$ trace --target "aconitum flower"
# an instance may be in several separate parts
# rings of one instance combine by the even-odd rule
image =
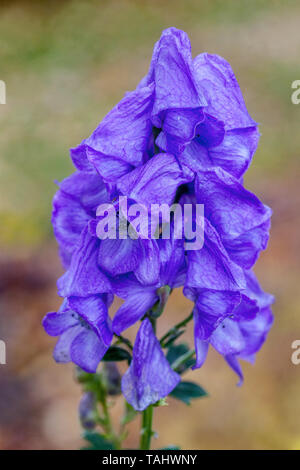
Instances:
[[[60,312],[47,314],[43,325],[50,335],[60,337],[53,353],[57,362],[72,361],[86,371],[95,372],[103,356],[107,359],[114,336],[128,345],[120,335],[137,322],[142,321],[133,350],[129,352],[131,363],[122,380],[122,391],[127,401],[137,410],[143,410],[168,395],[179,383],[180,377],[170,366],[163,351],[183,332],[175,328],[159,342],[152,327],[162,312],[170,291],[183,286],[183,294],[193,301],[194,335],[196,359],[189,365],[197,368],[203,365],[210,344],[220,353],[241,379],[242,375],[239,359],[253,360],[265,339],[272,323],[271,305],[273,298],[261,290],[251,270],[261,251],[266,248],[269,234],[271,210],[243,185],[243,176],[250,164],[258,143],[258,127],[248,113],[238,84],[230,65],[221,57],[204,53],[193,59],[188,35],[174,27],[163,32],[155,47],[149,71],[134,91],[128,93],[105,117],[91,135],[71,150],[71,158],[77,171],[62,182],[54,199],[52,222],[66,272],[58,281],[58,293],[64,300]],[[200,220],[195,210],[189,214],[191,226],[204,226],[203,242],[198,249],[188,249],[188,239],[175,237],[175,224],[171,229],[169,239],[140,234],[135,227],[136,238],[123,238],[117,228],[115,238],[99,239],[97,228],[103,214],[99,215],[98,208],[107,203],[119,221],[124,215],[119,198],[127,198],[128,208],[140,203],[149,214],[153,205],[204,205],[204,216]],[[125,301],[111,319],[108,310],[115,295]],[[132,226],[133,220],[126,214],[126,226]]]
[[[163,353],[149,320],[145,319],[142,323],[137,335],[133,351],[133,358],[129,368],[122,378],[122,390],[127,401],[137,410],[143,410],[152,404],[154,404],[162,398],[166,397],[176,386],[180,381],[180,377],[177,373],[173,371]]]
[[[218,293],[211,291],[190,291],[189,295],[195,302],[194,319],[196,362],[193,368],[198,368],[202,366],[204,362],[208,351],[209,345],[213,346],[227,361],[229,365],[233,368],[240,378],[240,385],[243,380],[243,374],[238,359],[243,359],[253,363],[255,358],[255,354],[261,347],[272,324],[273,320],[270,306],[274,300],[273,296],[264,293],[258,283],[254,274],[250,271],[245,271],[246,284],[246,288],[241,295],[241,299],[237,307],[234,304],[234,297],[228,297],[226,294],[226,299],[222,298],[223,293]],[[217,317],[217,323],[215,313],[217,304],[219,307],[219,314]],[[211,331],[211,326],[214,322],[215,328]],[[211,334],[206,334],[208,327]]]
[[[48,313],[43,322],[43,326],[49,335],[60,337],[56,345],[54,352],[55,361],[64,363],[72,361],[84,370],[88,372],[95,372],[100,361],[109,347],[112,339],[111,323],[108,315],[107,300],[106,296],[90,296],[88,297],[69,297],[62,305],[59,312]]]

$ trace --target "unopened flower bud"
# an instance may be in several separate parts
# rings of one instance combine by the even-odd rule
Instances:
[[[118,368],[115,362],[106,362],[104,365],[104,374],[106,382],[107,390],[108,394],[113,396],[115,395],[119,395],[121,392],[121,376],[119,372]]]
[[[79,406],[79,418],[82,426],[86,429],[90,430],[95,428],[96,424],[96,415],[97,417],[96,408],[96,398],[94,392],[88,391],[90,392],[85,392],[80,401]]]

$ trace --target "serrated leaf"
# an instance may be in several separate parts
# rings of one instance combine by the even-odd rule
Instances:
[[[193,382],[182,381],[178,385],[170,394],[173,398],[175,398],[187,404],[188,405],[190,404],[192,399],[200,398],[203,397],[208,396],[208,394],[202,387],[197,384]]]
[[[118,346],[111,346],[107,351],[102,360],[105,361],[110,362],[114,362],[127,360],[128,364],[130,364],[131,360],[131,356],[129,352],[123,348],[122,348]]]
[[[94,432],[90,432],[88,431],[83,434],[84,439],[88,441],[91,445],[92,446],[84,447],[80,450],[114,450],[114,445],[110,442],[103,436],[101,434]]]

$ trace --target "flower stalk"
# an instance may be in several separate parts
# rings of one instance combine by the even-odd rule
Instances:
[[[152,428],[153,414],[153,405],[149,405],[142,413],[142,427],[141,431],[140,448],[142,450],[150,450],[151,446],[151,441],[153,434]]]
[[[188,351],[177,359],[172,365],[173,370],[177,371],[177,370],[181,365],[185,363],[195,355],[195,351],[194,349]]]
[[[117,436],[113,428],[111,417],[109,412],[109,408],[107,400],[107,396],[106,392],[105,392],[101,394],[100,404],[101,403],[103,414],[103,418],[101,421],[101,425],[103,429],[108,440],[111,441],[114,446],[115,449],[121,449],[121,444],[122,442],[119,436]]]
[[[173,327],[160,339],[160,343],[162,347],[164,347],[168,341],[171,336],[176,335],[178,334],[180,330],[186,326],[193,318],[193,310],[185,319],[178,323]]]

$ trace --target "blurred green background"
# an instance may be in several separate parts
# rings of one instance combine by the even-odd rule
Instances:
[[[110,0],[60,1],[0,1],[0,79],[6,82],[8,103],[0,106],[0,311],[0,338],[7,343],[7,365],[0,365],[0,449],[36,449],[77,448],[81,445],[77,409],[80,392],[72,377],[72,366],[57,366],[51,358],[53,341],[44,334],[40,322],[45,312],[59,307],[54,280],[62,273],[50,224],[51,202],[55,189],[54,180],[60,180],[73,170],[67,151],[90,133],[113,105],[119,101],[127,90],[134,89],[148,68],[154,43],[166,27],[175,26],[189,33],[194,55],[205,51],[222,55],[231,63],[242,89],[250,114],[260,124],[261,140],[251,168],[246,177],[246,186],[258,194],[275,212],[268,251],[261,255],[256,271],[264,288],[276,295],[274,326],[255,366],[245,365],[245,384],[241,389],[235,386],[236,379],[220,356],[212,352],[203,368],[191,375],[209,391],[211,397],[199,401],[190,407],[172,401],[156,415],[155,426],[160,435],[153,445],[158,448],[171,442],[187,449],[300,449],[300,368],[291,363],[291,342],[300,338],[299,239],[300,107],[291,103],[291,83],[300,78],[300,6],[298,1],[144,0]],[[171,323],[189,313],[190,304],[179,294],[175,294],[160,325],[162,333]],[[127,446],[134,446],[137,438],[137,426],[133,425]],[[121,407],[117,403],[114,414],[117,420]],[[187,340],[191,340],[191,332],[187,332]]]

